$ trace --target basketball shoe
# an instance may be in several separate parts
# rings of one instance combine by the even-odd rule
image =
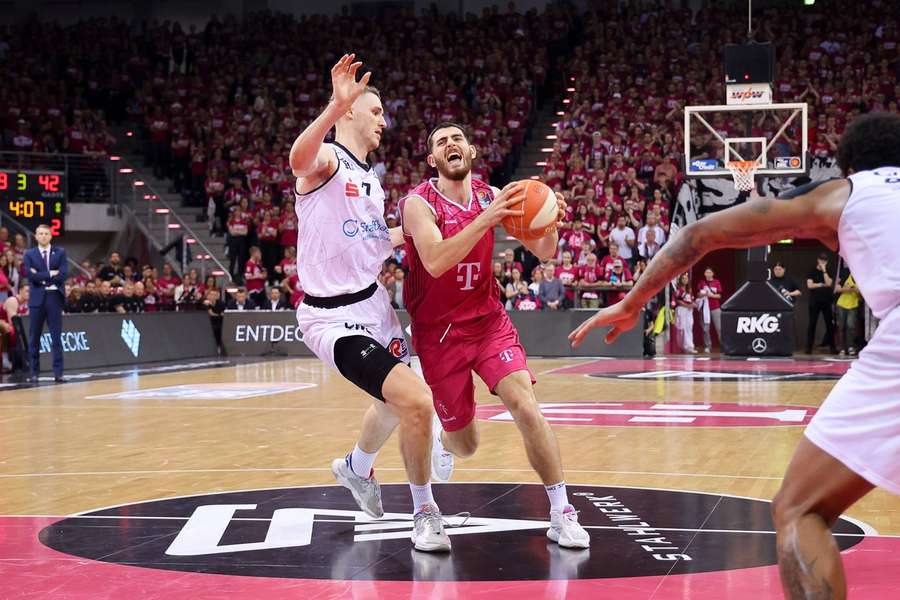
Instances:
[[[379,484],[374,477],[374,470],[368,478],[361,477],[352,471],[346,458],[337,458],[332,463],[332,471],[338,483],[349,490],[362,511],[372,518],[381,518],[384,514]]]
[[[440,436],[443,429],[440,421],[436,413],[433,418],[432,428],[433,436],[433,441],[431,467],[432,478],[439,481],[445,482],[449,480],[452,474],[454,466],[454,455],[448,451],[444,449]]]
[[[561,546],[567,548],[574,548],[581,549],[588,548],[590,544],[590,537],[586,530],[579,524],[578,519],[577,512],[571,504],[568,504],[560,511],[551,510],[550,514],[551,518],[550,521],[551,525],[547,532],[547,537]]]
[[[451,542],[444,529],[442,515],[437,507],[430,503],[422,506],[414,516],[414,524],[411,537],[415,549],[427,552],[449,552],[451,548]]]

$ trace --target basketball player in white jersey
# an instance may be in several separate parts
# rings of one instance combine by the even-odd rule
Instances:
[[[372,469],[375,457],[396,426],[400,424],[400,445],[413,498],[414,525],[411,539],[417,549],[425,551],[449,551],[451,546],[430,486],[432,396],[427,384],[409,368],[409,355],[404,336],[385,289],[375,282],[382,265],[402,239],[399,228],[390,232],[383,219],[385,194],[373,169],[365,162],[369,153],[377,147],[386,124],[378,90],[367,85],[371,72],[355,80],[361,64],[345,54],[332,69],[333,96],[324,111],[298,136],[290,150],[290,164],[296,178],[295,207],[298,218],[298,273],[306,294],[296,314],[305,344],[328,365],[375,398],[364,416],[360,438],[350,454],[333,462],[332,469],[339,483],[350,490],[362,510],[375,519],[383,516],[380,490]],[[322,143],[332,127],[337,128],[334,144]]]
[[[900,496],[900,237],[900,114],[874,113],[857,118],[845,131],[838,146],[838,164],[847,177],[803,186],[778,199],[754,197],[750,202],[711,215],[679,231],[657,255],[624,301],[601,311],[569,335],[575,347],[597,326],[612,325],[605,341],[611,342],[622,332],[634,326],[645,303],[672,278],[685,271],[707,253],[718,248],[759,246],[789,237],[817,238],[831,249],[839,249],[871,310],[881,321],[872,339],[848,372],[838,382],[812,420],[794,454],[772,508],[776,530],[779,567],[785,595],[791,599],[842,599],[848,596],[843,567],[830,527],[845,510],[876,486]]]

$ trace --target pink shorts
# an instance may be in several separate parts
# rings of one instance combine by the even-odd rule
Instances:
[[[446,431],[455,431],[463,428],[471,422],[475,414],[475,397],[472,370],[478,374],[492,393],[499,382],[509,374],[518,371],[527,371],[533,384],[537,381],[527,365],[526,354],[519,340],[517,332],[505,311],[499,311],[461,325],[453,324],[449,327],[417,327],[413,322],[412,331],[412,341],[420,360],[424,377],[432,390],[435,409]]]

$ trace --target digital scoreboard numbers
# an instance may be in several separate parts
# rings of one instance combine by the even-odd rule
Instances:
[[[52,171],[32,171],[0,170],[0,209],[32,232],[41,223],[49,225],[54,237],[65,233],[66,197],[66,181],[63,173]]]

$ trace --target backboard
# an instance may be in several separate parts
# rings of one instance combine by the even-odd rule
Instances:
[[[807,173],[807,103],[787,103],[782,104],[690,106],[684,108],[685,174],[689,177],[730,177],[731,173],[726,167],[727,161],[754,160],[760,164],[755,174],[775,177]]]

